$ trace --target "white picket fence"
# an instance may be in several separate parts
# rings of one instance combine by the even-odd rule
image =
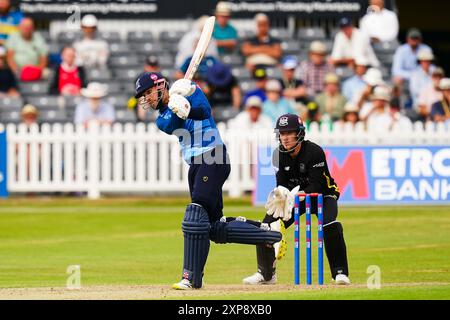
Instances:
[[[12,193],[47,192],[87,192],[89,197],[94,199],[105,193],[135,194],[140,193],[159,193],[163,194],[184,193],[188,191],[187,173],[188,167],[181,158],[178,139],[160,132],[154,124],[132,124],[108,126],[92,126],[88,129],[68,123],[27,127],[23,125],[8,125],[4,129],[0,124],[0,131],[7,130],[7,158],[8,190]],[[416,123],[413,130],[390,132],[367,132],[362,123],[354,127],[347,125],[336,125],[333,131],[313,125],[307,133],[307,138],[323,146],[410,145],[450,145],[450,130],[443,124],[436,125]],[[256,147],[263,145],[276,145],[272,129],[252,131],[229,129],[221,123],[219,129],[230,154],[232,172],[223,190],[233,197],[238,197],[244,192],[253,190],[255,184],[253,172],[256,166]]]

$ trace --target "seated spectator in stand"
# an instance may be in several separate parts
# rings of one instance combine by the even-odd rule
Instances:
[[[22,123],[29,127],[35,124],[38,124],[38,121],[39,113],[36,107],[30,104],[26,104],[22,109],[21,114],[21,123]]]
[[[357,106],[354,104],[349,102],[345,105],[344,109],[344,113],[343,118],[344,123],[349,123],[353,125],[353,126],[357,124],[360,120],[359,119],[359,110]]]
[[[33,19],[29,18],[24,18],[19,25],[19,32],[11,34],[6,42],[8,64],[14,73],[19,76],[22,81],[35,81],[39,80],[46,75],[46,69],[48,62],[48,48],[45,41],[39,33],[35,32]]]
[[[18,27],[23,18],[23,14],[19,11],[12,11],[10,0],[0,0],[0,46],[4,45],[10,34],[19,32]]]
[[[230,128],[235,129],[243,130],[262,129],[270,129],[272,126],[272,120],[268,117],[262,113],[262,107],[263,101],[257,96],[251,96],[247,101],[245,105],[245,110],[238,114],[234,119],[230,120],[229,124]]]
[[[282,88],[280,83],[276,80],[269,80],[266,85],[266,92],[267,100],[263,104],[263,114],[267,116],[271,119],[273,125],[275,125],[278,118],[285,114],[291,113],[294,114],[296,113],[294,109],[289,101],[282,97]]]
[[[432,63],[434,59],[434,56],[432,52],[426,49],[418,52],[417,58],[419,65],[415,71],[411,74],[410,85],[410,94],[413,101],[413,105],[417,105],[417,104],[421,90],[425,87],[428,87],[432,82],[432,72],[435,67]]]
[[[433,70],[432,75],[432,83],[422,89],[419,96],[415,109],[418,116],[418,120],[423,121],[427,121],[429,118],[433,104],[437,103],[443,99],[443,95],[439,88],[441,80],[445,77],[445,73],[443,69],[438,67]]]
[[[339,77],[335,74],[329,73],[325,78],[325,88],[324,92],[316,97],[316,102],[319,108],[319,113],[322,118],[332,122],[339,121],[343,116],[344,112],[344,108],[347,102],[346,98],[340,93],[340,82]]]
[[[212,56],[204,56],[193,79],[198,84],[203,88],[202,82],[205,82],[207,77],[208,70],[216,64],[219,60]],[[192,56],[189,56],[184,62],[180,68],[176,73],[175,78],[179,79],[183,78],[189,67],[190,63],[192,59]],[[196,42],[195,45],[197,44]]]
[[[115,111],[112,105],[102,99],[107,96],[107,90],[104,85],[92,81],[86,88],[81,90],[82,96],[86,98],[76,107],[74,124],[83,124],[87,128],[91,123],[95,122],[101,125],[106,124],[111,125],[115,120]]]
[[[86,82],[85,71],[83,67],[79,67],[75,64],[76,58],[76,52],[74,48],[70,47],[64,47],[61,53],[62,61],[60,65],[56,66],[54,70],[54,74],[50,84],[50,94],[56,95],[75,96],[79,96],[81,92],[81,88],[86,87],[87,83]]]
[[[270,21],[267,15],[260,13],[255,16],[256,30],[256,35],[253,37],[246,40],[242,45],[241,49],[242,53],[246,58],[246,65],[251,71],[256,65],[273,66],[277,65],[282,55],[282,50],[280,40],[270,36]]]
[[[360,24],[360,30],[364,33],[370,38],[373,43],[382,42],[388,42],[393,41],[398,38],[399,28],[399,21],[396,13],[385,8],[384,0],[370,0],[369,7],[365,16],[361,19]]]
[[[384,86],[380,86],[375,88],[372,98],[372,108],[366,117],[361,119],[367,122],[367,129],[370,131],[377,131],[384,132],[391,131],[398,128],[411,129],[412,131],[412,125],[410,120],[399,112],[398,108],[391,108],[390,104],[391,98],[390,89]]]
[[[246,104],[247,99],[252,96],[259,96],[264,103],[267,98],[265,88],[266,88],[266,84],[268,79],[267,76],[267,72],[265,68],[259,66],[254,69],[252,74],[253,78],[256,81],[256,85],[255,89],[248,91],[245,95],[243,101],[244,104]]]
[[[328,63],[326,58],[327,52],[326,46],[323,42],[317,41],[311,42],[309,53],[309,60],[303,61],[300,65],[299,71],[298,78],[302,80],[306,86],[307,90],[307,94],[310,96],[315,96],[321,93],[324,89],[324,84],[325,76],[329,73],[334,73],[334,67]]]
[[[219,62],[217,63],[208,70],[206,80],[207,86],[204,92],[207,96],[210,103],[213,108],[216,106],[232,106],[234,109],[239,110],[242,98],[241,91],[237,79],[233,76],[230,68],[226,65]]]
[[[341,30],[335,37],[334,44],[331,56],[332,62],[335,66],[343,66],[352,67],[354,64],[356,59],[359,58],[366,59],[371,66],[375,67],[379,67],[380,63],[371,45],[370,40],[365,34],[353,26],[352,21],[348,18],[342,18],[339,23]]]
[[[302,80],[295,78],[295,71],[298,66],[298,59],[294,56],[288,56],[283,59],[282,66],[283,78],[279,79],[281,85],[283,90],[283,96],[287,99],[306,104],[307,96],[306,92],[306,88]]]
[[[354,98],[351,102],[357,106],[360,111],[359,115],[361,119],[365,119],[372,108],[372,96],[376,88],[380,86],[386,86],[383,80],[381,71],[374,68],[370,68],[366,73],[363,78],[366,84],[364,88],[359,92],[355,94]]]
[[[154,55],[149,55],[145,60],[144,68],[143,73],[148,72],[156,72],[160,73],[162,72],[161,67],[159,63],[158,57]]]
[[[426,49],[432,52],[432,49],[428,46],[422,43],[423,39],[422,35],[420,31],[416,29],[410,29],[407,35],[407,42],[398,48],[395,53],[392,68],[392,74],[394,82],[398,84],[402,85],[404,81],[409,81],[411,77],[412,72],[416,70],[418,66],[417,56],[418,52]]]
[[[212,37],[216,40],[218,51],[220,55],[227,54],[234,52],[237,46],[238,34],[236,29],[229,22],[231,14],[229,3],[225,2],[218,2],[217,6],[215,11],[216,21]]]
[[[342,89],[342,93],[348,101],[353,101],[356,93],[361,92],[365,88],[366,84],[363,78],[366,73],[368,69],[369,65],[368,61],[364,58],[359,57],[355,61],[354,71],[354,75],[345,81],[343,82]]]
[[[7,97],[20,97],[18,90],[17,82],[14,74],[8,66],[6,59],[6,50],[2,47],[0,47],[0,98]]]
[[[83,38],[73,44],[77,55],[77,65],[93,69],[106,69],[109,56],[109,46],[107,42],[98,38],[97,35],[98,20],[94,15],[88,14],[83,17],[81,21],[81,27],[83,34]]]
[[[450,78],[445,78],[440,81],[439,88],[443,95],[443,99],[437,103],[433,104],[430,116],[431,116],[432,121],[437,122],[445,122],[450,123]]]
[[[196,45],[203,29],[205,23],[208,16],[201,16],[195,23],[192,29],[182,37],[179,43],[178,48],[178,52],[175,59],[175,68],[179,69],[187,59],[193,55]],[[217,58],[219,57],[217,44],[215,39],[212,38],[209,44],[206,52],[204,57],[208,56],[212,57]]]

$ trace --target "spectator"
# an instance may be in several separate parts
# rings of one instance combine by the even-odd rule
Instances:
[[[356,93],[361,91],[365,88],[366,84],[363,77],[366,73],[369,66],[368,61],[364,58],[358,57],[355,61],[355,65],[354,67],[355,73],[352,77],[343,82],[342,90],[343,94],[348,101],[353,101]]]
[[[242,130],[265,129],[272,128],[272,120],[268,117],[262,113],[262,107],[263,101],[257,96],[251,96],[247,101],[245,105],[245,110],[238,114],[235,118],[230,121],[230,128]]]
[[[365,16],[361,19],[360,24],[361,31],[367,35],[370,38],[372,42],[387,42],[394,41],[398,37],[399,29],[399,23],[398,18],[396,13],[385,8],[384,0],[370,0],[369,7]]]
[[[422,89],[419,96],[417,105],[415,109],[418,116],[418,120],[425,121],[429,118],[433,104],[442,100],[443,96],[439,88],[440,82],[444,77],[445,73],[443,69],[437,66],[432,73],[432,83]]]
[[[248,91],[244,97],[243,101],[245,105],[247,100],[247,99],[252,96],[256,96],[260,97],[263,102],[265,102],[267,98],[265,89],[267,81],[267,72],[265,68],[261,66],[257,66],[253,71],[252,74],[253,78],[256,82],[255,89]]]
[[[397,108],[391,108],[390,105],[391,98],[390,89],[384,86],[379,86],[375,88],[372,98],[372,108],[367,117],[362,119],[367,121],[367,127],[369,131],[377,131],[384,132],[391,131],[397,128],[407,128],[412,130],[412,126],[410,120],[406,117],[402,115]]]
[[[36,107],[30,104],[26,104],[22,109],[21,113],[22,123],[29,127],[33,125],[38,123],[38,119],[39,113]]]
[[[154,72],[161,73],[161,68],[159,62],[158,57],[154,55],[149,55],[145,60],[144,68],[144,72]]]
[[[326,45],[322,42],[318,41],[311,42],[309,53],[309,60],[301,63],[299,70],[299,78],[305,83],[307,90],[307,94],[310,96],[315,96],[323,91],[324,85],[325,76],[330,73],[334,73],[334,67],[328,63],[326,59],[327,51]]]
[[[19,25],[19,32],[17,33],[11,34],[6,43],[6,47],[8,50],[8,63],[13,72],[17,75],[20,75],[20,79],[23,81],[33,81],[40,80],[43,74],[45,78],[45,68],[47,67],[48,59],[48,49],[45,41],[39,33],[35,32],[33,19],[29,18],[24,18]]]
[[[418,66],[417,56],[418,52],[427,49],[432,52],[432,49],[428,46],[422,43],[422,35],[420,31],[416,29],[410,29],[407,35],[407,42],[398,48],[395,53],[394,58],[392,69],[392,75],[395,83],[402,85],[404,81],[409,81],[412,73]]]
[[[217,6],[215,11],[216,21],[213,33],[213,37],[216,41],[219,54],[222,55],[227,53],[231,53],[235,50],[237,46],[238,34],[236,29],[229,22],[231,14],[229,3],[225,2],[218,2]]]
[[[445,78],[440,81],[439,89],[440,89],[443,95],[442,100],[433,104],[431,112],[431,119],[435,122],[450,122],[450,78]]]
[[[349,102],[345,105],[344,109],[344,113],[343,118],[344,123],[349,123],[353,125],[354,127],[359,121],[359,110],[357,106],[354,104]]]
[[[321,118],[326,121],[330,121],[334,122],[342,119],[344,112],[344,108],[347,101],[345,97],[340,93],[340,82],[339,77],[335,74],[329,73],[325,78],[325,91],[321,94],[316,97],[316,102],[319,108],[318,112]]]
[[[207,89],[205,93],[208,97],[210,103],[213,108],[218,105],[225,106],[232,106],[234,109],[239,110],[242,98],[241,91],[237,79],[232,74],[231,69],[226,65],[221,63],[217,63],[208,70],[206,79],[207,85]]]
[[[6,50],[2,47],[0,47],[0,98],[7,97],[16,97],[20,96],[18,90],[16,78],[6,62]]]
[[[379,67],[380,63],[370,43],[370,39],[366,35],[356,28],[353,25],[350,19],[346,18],[342,18],[339,23],[341,31],[336,34],[332,54],[331,56],[332,62],[335,66],[346,66],[351,67],[357,58],[362,58],[367,60],[369,64],[375,67]]]
[[[382,86],[386,86],[383,80],[381,71],[374,68],[370,68],[366,73],[363,78],[366,84],[364,88],[359,92],[355,94],[354,98],[351,102],[357,106],[360,111],[359,115],[361,119],[366,119],[368,114],[372,108],[372,100],[371,98],[376,88]]]
[[[305,104],[307,99],[306,88],[302,80],[295,78],[295,71],[298,66],[298,59],[294,56],[288,56],[283,59],[282,68],[283,78],[279,79],[283,90],[283,96],[287,99],[293,100],[297,102],[300,102]]]
[[[82,89],[81,92],[82,96],[86,98],[76,107],[75,114],[75,124],[83,124],[86,128],[93,122],[100,124],[112,124],[115,119],[115,112],[114,107],[110,104],[102,100],[102,99],[106,97],[107,93],[105,86],[99,83],[93,82],[88,85],[86,89]]]
[[[23,18],[23,14],[19,11],[12,11],[11,6],[10,0],[0,0],[0,46],[5,44],[5,43],[8,38],[12,33],[16,33],[18,31],[18,26]]]
[[[295,111],[291,105],[288,100],[287,100],[281,96],[282,88],[278,80],[269,80],[266,84],[266,90],[267,100],[263,104],[263,114],[267,116],[271,119],[273,125],[275,125],[278,118],[285,114],[291,113],[295,115]]]
[[[81,28],[83,33],[83,37],[81,40],[77,41],[73,45],[76,51],[77,59],[77,65],[87,68],[98,69],[106,69],[109,56],[109,47],[107,42],[98,38],[97,36],[98,24],[97,18],[93,15],[89,14],[84,16],[81,22]]]
[[[270,36],[270,21],[267,15],[260,13],[255,16],[256,30],[256,35],[253,37],[246,40],[243,44],[241,49],[243,54],[246,58],[246,65],[251,71],[256,65],[273,66],[277,64],[282,55],[282,50],[280,40]]]
[[[208,70],[215,65],[218,61],[214,56],[205,56],[201,61],[196,73],[195,74],[193,79],[196,82],[203,88],[204,84],[201,84],[206,81]],[[192,56],[189,56],[184,62],[180,68],[177,72],[175,76],[176,79],[180,79],[183,78],[189,67],[190,63],[192,59]],[[195,43],[194,47],[195,47],[197,43]]]
[[[199,39],[205,23],[208,16],[202,16],[196,21],[195,25],[190,32],[186,33],[181,39],[179,43],[177,57],[176,55],[175,67],[179,69],[187,59],[193,55],[196,45],[192,45],[197,43]],[[212,38],[209,44],[206,52],[205,57],[209,56],[210,57],[219,58],[218,49],[216,39]]]
[[[435,67],[432,64],[434,57],[433,53],[426,49],[418,51],[417,59],[419,63],[419,65],[415,71],[411,74],[410,85],[410,94],[413,101],[413,105],[417,104],[420,92],[423,88],[429,86],[432,82],[432,72]]]
[[[76,58],[76,52],[74,48],[70,47],[64,47],[61,53],[62,61],[60,65],[56,66],[54,70],[53,77],[50,84],[50,94],[57,95],[76,96],[80,96],[81,88],[86,87],[87,83],[86,82],[85,72],[83,67],[79,67],[75,64]]]

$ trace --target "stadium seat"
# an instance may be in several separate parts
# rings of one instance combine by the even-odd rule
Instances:
[[[116,111],[116,122],[121,123],[132,123],[136,122],[136,116],[134,112],[135,111],[129,110],[118,110],[120,111]]]
[[[399,40],[395,40],[390,42],[386,42],[378,43],[374,44],[374,49],[377,54],[379,53],[390,54],[394,54],[397,49],[400,45],[398,41]]]
[[[243,93],[247,93],[246,92],[255,88],[256,82],[253,80],[239,80],[239,84],[241,89]]]
[[[154,40],[153,33],[150,31],[132,31],[127,33],[127,41],[130,43],[145,43],[150,42]]]
[[[246,29],[239,29],[238,32],[238,38],[242,40],[244,40],[251,37],[255,36],[255,31]]]
[[[234,67],[236,68],[232,68],[232,73],[237,79],[242,80],[251,79],[252,77],[249,70],[244,67]]]
[[[173,42],[178,43],[185,33],[185,31],[164,31],[160,34],[159,38],[162,43],[167,42]]]
[[[111,43],[109,47],[111,56],[122,56],[126,55],[130,53],[130,48],[128,44],[126,43]]]
[[[326,38],[325,30],[321,28],[300,28],[297,34],[298,39],[308,41],[323,40],[327,39]]]
[[[126,81],[135,82],[138,76],[143,72],[142,68],[135,68],[131,69],[124,69],[116,70],[115,75],[115,79]]]
[[[120,94],[122,90],[121,87],[121,83],[119,82],[112,81],[108,82],[102,83],[107,87],[108,95]]]
[[[218,122],[226,122],[231,119],[235,117],[239,112],[239,111],[235,109],[230,106],[225,106],[227,107],[215,107],[213,110],[214,119]]]
[[[282,71],[278,68],[267,68],[267,74],[269,78],[282,78]]]
[[[12,123],[16,124],[21,122],[21,112],[19,111],[9,111],[11,112],[4,111],[0,111],[0,123],[5,123],[3,124]]]
[[[41,81],[37,82],[20,82],[19,85],[19,90],[22,94],[26,96],[37,95],[43,95],[48,94],[49,88],[49,84],[45,81]]]
[[[298,54],[301,50],[301,46],[298,40],[286,40],[281,43],[281,46],[285,55],[294,55]]]
[[[230,54],[231,55],[223,55],[221,58],[222,62],[233,67],[242,66],[244,65],[244,61],[243,56]]]
[[[11,111],[20,110],[24,104],[22,98],[14,98],[6,97],[0,99],[0,110],[3,111]]]
[[[277,38],[280,40],[289,40],[293,38],[290,31],[287,29],[271,29],[270,31],[270,35],[273,37]]]
[[[342,82],[346,80],[354,75],[354,71],[350,68],[346,67],[339,67],[337,68],[336,69],[336,73],[339,77],[341,81]]]
[[[87,69],[86,72],[86,76],[89,82],[103,82],[108,81],[112,79],[111,71],[110,70],[92,69]]]
[[[74,109],[83,99],[83,97],[77,96],[65,96],[64,99],[64,105],[66,110]]]
[[[44,123],[59,123],[64,122],[71,121],[71,119],[67,117],[67,115],[65,111],[59,110],[47,110],[49,111],[44,111],[40,112],[39,117],[39,122]]]
[[[107,101],[114,106],[116,110],[122,110],[126,109],[129,98],[129,96],[123,95],[110,95],[106,97],[106,101]]]
[[[121,41],[120,35],[119,32],[115,31],[103,31],[99,33],[99,37],[109,43],[117,43]]]
[[[111,57],[109,60],[109,65],[114,68],[132,68],[138,66],[140,66],[139,59],[137,56],[131,55],[123,55],[125,56],[121,56]]]
[[[161,44],[160,45],[162,50],[166,52],[172,53],[174,54],[178,52],[178,47],[179,43],[177,42],[161,42]]]
[[[61,31],[57,36],[57,42],[63,45],[66,45],[74,43],[77,40],[81,38],[81,34],[80,32],[68,31]]]
[[[49,43],[51,40],[50,34],[48,30],[37,30],[37,31],[42,37],[45,41],[47,43]]]
[[[37,96],[33,97],[27,98],[27,102],[37,107],[40,112],[46,110],[58,110],[60,105],[62,105],[63,102],[62,102],[59,96]]]
[[[60,43],[52,42],[50,43],[49,44],[49,53],[52,54],[60,54],[61,51],[63,47]]]
[[[161,44],[157,43],[153,42],[154,43],[131,43],[129,44],[131,52],[134,52],[140,55],[144,55],[147,56],[151,54],[153,54],[158,55],[158,54],[163,52],[163,50],[160,45]]]
[[[161,68],[172,67],[174,64],[174,57],[170,55],[163,55],[158,57],[158,61],[161,67]]]

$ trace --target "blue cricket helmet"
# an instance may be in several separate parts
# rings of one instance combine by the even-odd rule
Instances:
[[[136,82],[135,94],[135,98],[138,99],[142,96],[144,92],[151,88],[155,86],[159,86],[161,85],[165,87],[168,83],[166,79],[161,73],[153,72],[146,72],[139,76],[139,77]]]

